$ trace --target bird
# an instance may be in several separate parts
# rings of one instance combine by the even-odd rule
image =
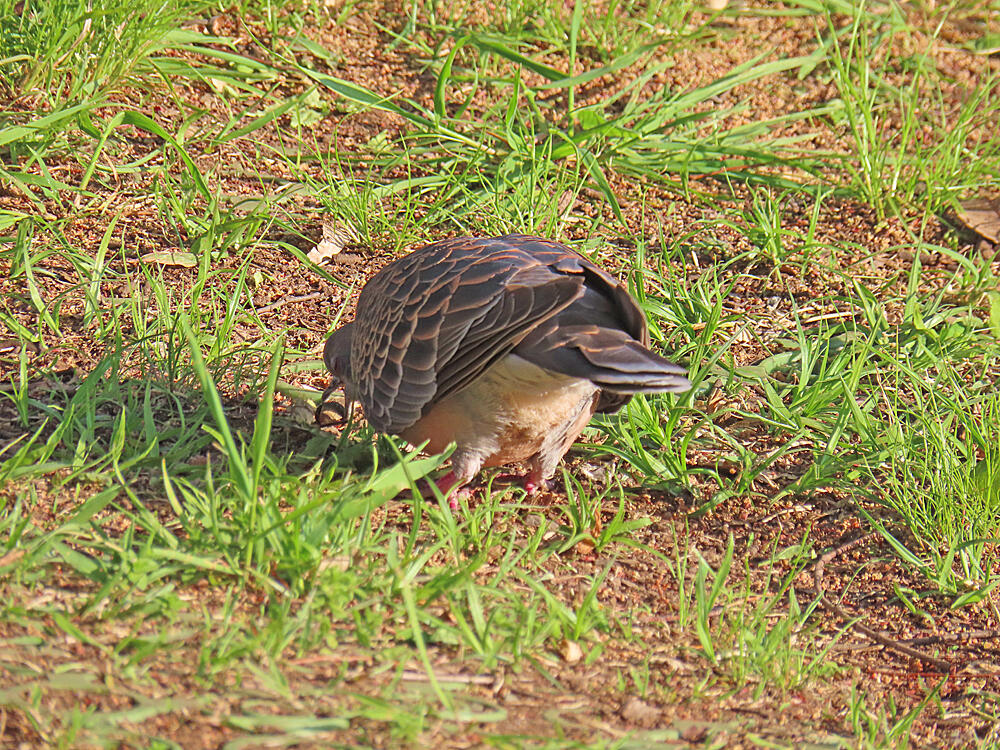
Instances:
[[[460,492],[483,468],[522,463],[528,467],[522,486],[529,495],[545,485],[566,453],[595,413],[614,413],[637,393],[682,392],[693,387],[684,369],[650,350],[647,323],[640,307],[620,281],[582,255],[556,241],[519,233],[494,237],[461,237],[433,242],[391,262],[367,281],[357,300],[355,318],[334,331],[324,344],[324,363],[333,378],[316,411],[317,418],[332,391],[343,386],[348,415],[358,401],[370,426],[377,432],[397,435],[431,453],[442,453],[454,442],[449,471],[435,483],[455,509]]]

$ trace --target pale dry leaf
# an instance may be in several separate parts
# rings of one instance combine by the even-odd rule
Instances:
[[[679,659],[671,657],[663,657],[657,660],[657,663],[667,665],[674,671],[681,673],[689,673],[695,671],[695,667]]]
[[[590,555],[596,548],[595,542],[590,537],[584,537],[577,542],[572,549],[576,554],[585,555]]]
[[[232,19],[229,19],[226,14],[217,14],[209,19],[208,24],[208,31],[214,36],[224,36],[227,32],[227,28],[233,25]]]
[[[0,557],[0,568],[12,564],[22,557],[25,554],[23,549],[18,549],[14,548]]]
[[[557,215],[561,217],[565,217],[573,207],[576,199],[576,195],[573,191],[565,190],[560,195],[557,202]]]
[[[193,253],[181,251],[177,252],[169,251],[155,251],[144,254],[139,258],[143,263],[189,268],[194,267],[198,265],[198,259]]]
[[[289,411],[289,415],[293,422],[301,425],[310,426],[315,425],[315,406],[307,403],[296,401]]]
[[[335,555],[331,557],[324,557],[319,564],[318,569],[321,572],[332,569],[346,572],[351,568],[352,560],[349,555]]]
[[[661,710],[645,702],[636,696],[630,696],[625,702],[620,712],[621,717],[632,724],[642,727],[646,727],[655,726],[661,715]]]
[[[577,470],[580,474],[592,482],[602,485],[608,485],[615,474],[614,466],[607,462],[594,463],[586,462],[578,465]]]
[[[569,664],[577,664],[583,657],[583,653],[581,648],[577,642],[565,638],[560,645],[560,654],[564,661]]]
[[[993,243],[1000,243],[1000,198],[979,197],[965,201],[960,204],[960,209],[957,213],[958,219],[967,227]]]
[[[323,233],[322,237],[315,247],[307,255],[309,260],[319,265],[338,254],[348,245],[358,241],[358,235],[356,231],[350,224],[331,221],[323,223]]]

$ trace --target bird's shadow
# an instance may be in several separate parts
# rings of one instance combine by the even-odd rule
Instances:
[[[213,394],[205,393],[196,377],[167,378],[156,375],[123,378],[119,363],[109,356],[90,372],[35,373],[5,389],[0,404],[0,482],[30,476],[49,476],[60,486],[79,481],[124,482],[141,491],[162,490],[162,476],[189,477],[193,481],[204,475],[206,465],[225,466],[234,445],[240,459],[252,464],[251,444],[258,426],[259,394],[264,384],[244,383],[240,394],[217,389],[220,412],[212,410]],[[373,456],[371,434],[367,427],[348,436],[325,431],[307,419],[285,400],[278,398],[271,423],[266,427],[264,459],[289,474],[304,472],[317,465],[335,463],[337,467],[363,473],[379,459]],[[388,458],[391,450],[385,447],[378,452]]]

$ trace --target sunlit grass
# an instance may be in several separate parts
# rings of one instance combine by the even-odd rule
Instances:
[[[75,104],[82,100],[99,100],[141,71],[148,75],[148,67],[142,70],[147,57],[170,45],[169,33],[206,4],[195,2],[168,3],[150,0],[126,7],[116,3],[49,0],[27,3],[4,0],[0,5],[0,46],[4,58],[0,67],[0,86],[12,95],[29,99],[39,98],[47,105]]]
[[[995,395],[999,329],[994,266],[950,235],[931,240],[923,233],[956,197],[996,186],[997,138],[988,129],[997,79],[987,73],[953,113],[944,111],[948,82],[922,47],[898,69],[885,48],[914,31],[896,6],[881,6],[877,34],[866,33],[874,11],[835,1],[704,13],[691,3],[507,3],[468,23],[475,6],[408,3],[391,19],[361,3],[286,8],[249,1],[238,10],[251,24],[229,39],[181,27],[201,6],[107,8],[31,2],[5,23],[0,83],[18,107],[0,116],[0,175],[13,199],[0,208],[0,263],[13,291],[0,303],[3,431],[0,453],[0,618],[11,626],[15,681],[0,687],[0,702],[48,745],[172,743],[136,729],[147,718],[198,710],[264,744],[324,742],[350,730],[413,745],[441,726],[506,742],[504,692],[528,673],[569,692],[563,677],[634,648],[609,693],[672,705],[746,694],[765,701],[842,679],[827,663],[835,640],[799,579],[816,561],[812,538],[773,538],[753,562],[743,549],[772,529],[737,537],[711,527],[728,504],[746,501],[766,513],[833,493],[858,523],[879,532],[902,566],[929,583],[924,593],[964,612],[991,603],[1000,523],[1000,406]],[[341,299],[316,298],[316,316],[266,318],[267,257],[337,289],[370,249],[394,253],[447,233],[552,235],[590,254],[624,238],[622,253],[608,254],[647,314],[654,348],[688,368],[695,388],[683,395],[636,397],[620,413],[599,418],[570,458],[600,464],[607,471],[566,471],[560,491],[538,503],[486,474],[484,487],[457,512],[414,486],[443,462],[364,428],[336,435],[302,419],[322,338],[344,313]],[[756,58],[699,87],[674,92],[651,84],[676,55],[735,32],[724,21],[760,12],[812,16],[822,44],[802,56]],[[376,93],[373,82],[351,79],[340,50],[325,49],[311,34],[327,19],[373,19],[427,81],[423,99]],[[859,688],[836,717],[860,746],[900,746],[921,708],[874,705]],[[838,97],[764,120],[728,96],[784,76],[825,77]],[[885,248],[868,236],[823,240],[845,194],[875,215],[874,238],[895,219],[908,226],[913,243]],[[350,224],[363,250],[344,266],[314,267],[301,250],[319,223]],[[617,603],[632,563],[662,572],[663,596],[627,610]],[[635,207],[636,193],[706,210],[674,234]],[[135,687],[128,709],[57,708],[65,690],[98,700],[116,685]],[[400,136],[352,139],[350,116],[377,113],[401,124]],[[714,534],[697,536],[650,500],[636,513],[637,493],[670,499]],[[186,686],[182,706],[143,694],[161,668],[166,682]],[[836,154],[809,150],[812,133],[832,127],[849,145]],[[87,370],[62,365],[63,338],[92,350]],[[183,270],[145,255],[152,226],[162,251],[190,261]],[[868,262],[907,253],[897,275],[868,273]],[[583,105],[589,86],[610,79],[605,98]],[[561,737],[569,723],[547,712],[545,732]],[[997,700],[984,690],[978,710],[995,717]],[[678,660],[696,674],[687,682],[671,679]],[[945,24],[950,10],[923,8],[927,18]],[[75,228],[85,221],[100,226],[83,241]],[[948,261],[948,272],[922,264],[924,256]],[[161,109],[145,108],[145,95],[164,97]],[[227,163],[239,151],[254,169]],[[136,99],[113,100],[128,85]]]

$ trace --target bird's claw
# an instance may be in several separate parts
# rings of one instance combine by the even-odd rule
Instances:
[[[509,473],[499,474],[495,477],[494,481],[498,481],[502,483],[516,484],[520,484],[527,495],[533,495],[541,490],[550,491],[554,489],[554,485],[552,480],[543,478],[534,472],[530,472],[525,475],[521,475]]]

